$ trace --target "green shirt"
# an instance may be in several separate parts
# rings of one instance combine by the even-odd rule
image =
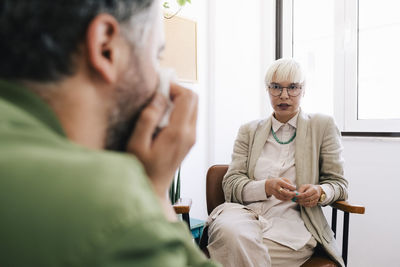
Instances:
[[[182,222],[172,223],[167,221],[140,162],[132,156],[113,152],[89,150],[69,141],[54,113],[41,99],[31,92],[14,84],[0,81],[0,266],[160,266],[217,266],[205,258],[199,249],[194,245],[186,225]]]

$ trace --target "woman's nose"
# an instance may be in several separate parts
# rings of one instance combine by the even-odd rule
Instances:
[[[289,97],[288,92],[286,87],[283,87],[282,90],[280,97],[280,98],[287,99]]]

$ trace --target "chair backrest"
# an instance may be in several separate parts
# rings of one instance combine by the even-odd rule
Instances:
[[[209,215],[213,211],[215,207],[225,202],[224,193],[222,187],[222,180],[228,169],[228,165],[212,165],[209,169],[207,173],[206,188],[207,209]]]

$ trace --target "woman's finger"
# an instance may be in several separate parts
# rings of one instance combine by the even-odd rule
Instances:
[[[302,185],[299,189],[299,195],[296,197],[300,200],[308,199],[312,198],[313,195],[317,195],[318,197],[318,190],[316,190],[314,185],[306,184],[308,185]]]
[[[318,202],[319,198],[315,196],[312,196],[312,197],[304,199],[299,200],[299,202],[303,203],[307,203],[311,202],[315,203],[313,202]]]
[[[288,200],[293,198],[296,194],[294,191],[290,191],[287,189],[283,187],[279,187],[279,189],[277,191],[281,200]]]
[[[292,183],[289,179],[285,178],[281,178],[280,181],[280,186],[290,191],[294,191],[296,190],[296,186],[292,184]]]

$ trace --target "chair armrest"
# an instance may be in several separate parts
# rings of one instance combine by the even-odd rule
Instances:
[[[180,198],[173,206],[174,209],[176,214],[185,214],[189,213],[191,208],[192,202],[192,200],[190,199],[184,199]]]
[[[331,206],[344,212],[352,213],[363,214],[365,213],[365,207],[360,205],[355,205],[351,204],[346,201],[337,201],[333,203],[332,202]]]

